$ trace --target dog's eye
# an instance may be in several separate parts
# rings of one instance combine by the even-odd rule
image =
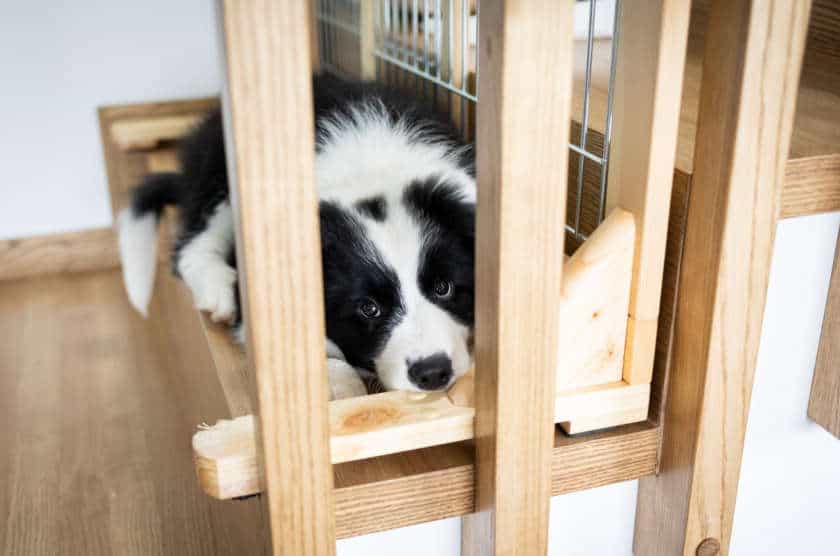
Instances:
[[[381,315],[381,311],[377,303],[373,300],[369,298],[365,298],[360,304],[358,310],[361,315],[365,318],[369,319],[373,319],[377,318]]]
[[[448,299],[452,294],[453,290],[453,286],[451,282],[438,279],[434,284],[434,294],[439,298],[444,299]]]

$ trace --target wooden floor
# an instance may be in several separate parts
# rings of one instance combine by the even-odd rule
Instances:
[[[0,553],[8,555],[254,554],[262,551],[262,513],[258,500],[221,503],[204,496],[198,489],[191,460],[190,439],[197,414],[223,413],[226,405],[217,384],[185,384],[172,369],[186,363],[160,352],[154,328],[128,309],[117,270],[0,283],[0,531]],[[183,402],[179,392],[191,387],[205,389],[198,402]]]

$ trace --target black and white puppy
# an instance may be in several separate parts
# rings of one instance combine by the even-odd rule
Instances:
[[[386,389],[437,390],[446,388],[471,367],[470,339],[474,320],[474,231],[476,190],[472,147],[464,144],[446,117],[392,89],[371,83],[349,82],[325,75],[313,78],[316,137],[315,172],[320,201],[320,220],[329,379],[333,399],[365,394],[360,375],[374,374]],[[134,191],[132,206],[119,215],[120,245],[126,289],[133,305],[145,315],[154,281],[157,222],[165,205],[178,205],[181,225],[173,252],[174,269],[192,292],[196,306],[210,314],[213,320],[231,323],[242,338],[234,243],[234,227],[229,200],[221,117],[217,111],[182,142],[180,152],[181,174],[152,174]]]

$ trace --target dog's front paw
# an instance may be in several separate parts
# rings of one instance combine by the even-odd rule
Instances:
[[[183,274],[186,283],[192,292],[196,307],[200,310],[210,313],[211,321],[229,323],[234,320],[236,312],[236,298],[235,287],[237,276],[236,270],[228,265],[207,265],[200,273],[189,273]]]
[[[330,396],[330,400],[343,399],[367,395],[367,390],[364,383],[359,376],[354,368],[345,361],[340,359],[335,359],[329,358],[327,361],[328,373]]]

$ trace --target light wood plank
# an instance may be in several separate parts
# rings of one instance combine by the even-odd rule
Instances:
[[[181,114],[177,115],[143,118],[129,118],[116,121],[111,125],[111,137],[116,147],[123,151],[142,150],[152,150],[163,142],[177,140],[199,124],[203,116],[199,114]]]
[[[220,0],[227,65],[226,114],[226,142],[237,224],[237,258],[241,270],[249,359],[255,376],[274,553],[325,555],[335,554],[335,525],[332,496],[333,476],[330,470],[320,243],[314,175],[314,138],[311,81],[311,2],[300,0],[288,2]]]
[[[473,408],[454,405],[445,393],[418,393],[398,391],[330,402],[329,406],[331,427],[330,432],[331,460],[336,463],[464,440],[473,437],[474,412]]]
[[[0,281],[25,278],[48,274],[82,272],[120,267],[120,263],[115,234],[110,228],[97,229],[14,239],[0,240]]]
[[[218,323],[214,323],[206,313],[200,313],[202,329],[213,360],[213,366],[226,399],[231,416],[236,417],[251,414],[256,405],[252,399],[250,387],[252,380],[249,370],[247,358],[241,347],[232,341],[230,328]]]
[[[457,443],[335,465],[337,536],[342,538],[474,512],[475,468],[471,446],[466,443]],[[551,460],[551,495],[558,495],[652,474],[656,468],[657,430],[648,422],[573,438],[555,432]],[[202,462],[208,466],[202,469],[208,484],[214,484],[219,498],[258,493],[261,486],[254,472],[240,474],[241,483],[219,481],[212,475],[219,472],[221,477],[236,468],[245,469],[247,462],[235,459],[237,452],[225,452],[225,444],[212,444],[214,438],[207,437],[207,451],[214,450],[220,457]],[[228,422],[228,426],[248,428],[250,420],[242,418]],[[238,435],[243,442],[248,442],[248,433]]]
[[[651,383],[670,203],[680,115],[682,86],[691,2],[658,0],[622,10],[620,19],[621,43],[617,56],[612,145],[608,189],[608,207],[620,206],[636,217],[636,236],[629,314],[630,323],[624,353],[623,379],[630,384]]]
[[[584,388],[572,393],[559,393],[556,399],[555,419],[567,434],[575,434],[642,421],[647,418],[650,395],[650,384],[630,384],[620,381],[615,383],[605,384]]]
[[[808,410],[808,416],[840,440],[840,232],[838,238],[834,262],[822,327]]]
[[[779,218],[787,218],[836,211],[840,211],[840,152],[839,154],[819,156],[789,160],[787,164],[779,214]]]
[[[340,478],[343,471],[336,471],[336,507],[337,533],[340,538],[379,531],[449,517],[462,516],[475,510],[475,470],[471,446],[462,443],[336,466],[336,469],[353,470],[355,481]],[[626,426],[618,430],[570,438],[558,432],[555,436],[551,467],[551,495],[558,495],[636,478],[653,473],[656,465],[657,431],[648,424]]]
[[[462,404],[455,403],[444,393],[385,392],[380,394],[330,402],[330,430],[331,462],[337,464],[472,439],[474,434],[474,411],[468,401]],[[210,426],[202,424],[193,436],[193,454],[200,485],[207,494],[215,498],[224,499],[247,496],[263,491],[264,484],[260,476],[253,415],[242,415],[232,419],[223,419]],[[643,421],[647,417],[650,384],[631,385],[622,381],[556,393],[554,418],[567,432],[572,434]]]
[[[722,555],[728,552],[743,443],[762,319],[776,217],[790,139],[810,2],[784,1],[717,0],[713,5],[707,38],[695,164],[680,285],[673,362],[676,379],[669,382],[659,477],[642,480],[637,503],[635,554],[694,554],[701,544],[719,543]]]
[[[593,385],[616,382],[621,380],[632,272],[635,235],[635,222],[633,214],[616,208],[564,265],[562,281],[562,296],[559,311],[564,324],[559,333],[556,387],[557,392]]]
[[[478,513],[467,523],[491,533],[463,549],[465,554],[544,554],[547,549],[550,444],[552,425],[562,271],[568,134],[571,83],[572,3],[532,0],[523,2],[500,1],[483,4],[479,14],[480,66],[478,132],[482,144],[477,154],[478,193],[476,263],[476,504]]]

